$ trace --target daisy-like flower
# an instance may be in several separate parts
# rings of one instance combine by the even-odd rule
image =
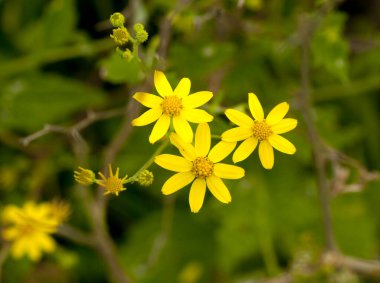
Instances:
[[[61,222],[52,213],[51,204],[49,203],[36,204],[32,202],[27,202],[22,208],[12,205],[6,206],[2,213],[2,219],[5,226],[2,232],[3,239],[10,242],[10,250],[13,257],[18,258],[27,255],[32,261],[38,261],[41,257],[43,252],[53,252],[56,246],[54,239],[49,235],[54,233]]]
[[[297,126],[297,120],[290,118],[284,118],[289,109],[289,104],[285,102],[281,103],[274,107],[264,120],[264,112],[260,102],[255,94],[249,92],[249,108],[254,120],[247,115],[239,111],[232,109],[228,109],[225,113],[229,120],[238,126],[232,129],[228,130],[222,134],[222,140],[228,142],[235,142],[244,140],[235,151],[233,155],[233,162],[235,163],[246,159],[255,149],[259,143],[259,158],[264,168],[271,169],[274,164],[274,156],[273,147],[281,152],[288,154],[294,154],[296,150],[295,146],[289,141],[278,134],[285,133],[293,129]]]
[[[172,121],[176,133],[185,141],[191,143],[193,139],[193,132],[191,127],[188,122],[197,123],[203,123],[213,121],[213,116],[209,114],[204,110],[196,109],[210,100],[213,95],[211,91],[202,91],[189,95],[190,91],[191,83],[188,78],[182,78],[174,90],[174,92],[166,77],[161,71],[155,71],[154,76],[154,82],[157,92],[161,97],[151,94],[143,92],[137,92],[133,97],[143,105],[152,109],[147,111],[137,118],[132,121],[132,126],[144,126],[157,121],[154,126],[149,139],[150,143],[154,143],[166,134]]]
[[[105,189],[105,191],[104,195],[110,194],[114,194],[118,197],[119,192],[126,190],[123,186],[126,182],[128,175],[124,175],[126,176],[122,178],[123,179],[119,178],[119,169],[118,167],[116,171],[114,176],[113,174],[112,167],[110,163],[109,166],[109,177],[107,178],[100,172],[98,173],[100,176],[102,180],[96,180],[96,183]]]
[[[243,177],[245,173],[244,169],[237,166],[220,163],[225,157],[231,153],[236,144],[221,141],[210,150],[211,142],[211,138],[210,129],[207,123],[200,123],[197,128],[195,138],[195,145],[183,141],[177,134],[173,133],[170,136],[171,143],[178,148],[183,157],[169,154],[164,154],[156,156],[155,163],[164,168],[178,173],[168,179],[164,184],[162,188],[163,194],[168,195],[173,193],[191,183],[192,183],[189,196],[189,203],[192,212],[197,213],[202,207],[207,187],[216,198],[223,203],[227,203],[231,202],[231,196],[229,190],[221,179],[238,179]]]

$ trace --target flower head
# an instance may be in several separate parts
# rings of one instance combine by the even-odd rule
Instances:
[[[74,171],[74,177],[77,182],[82,185],[87,186],[88,186],[94,183],[95,181],[95,173],[91,170],[80,167],[78,167],[79,169],[79,171]]]
[[[195,213],[199,211],[202,207],[207,187],[216,198],[223,203],[229,203],[232,199],[229,191],[221,179],[238,179],[243,177],[245,173],[243,168],[237,166],[219,163],[221,161],[230,154],[235,147],[236,143],[230,143],[221,141],[210,150],[211,142],[211,138],[210,129],[207,123],[202,123],[197,126],[194,146],[182,140],[180,136],[174,133],[170,134],[170,142],[179,150],[183,157],[169,154],[158,155],[155,159],[155,163],[164,168],[178,173],[168,179],[164,184],[161,191],[166,195],[171,194],[191,183],[192,183],[189,196],[189,202],[191,211]]]
[[[9,241],[11,244],[11,254],[16,258],[26,255],[34,261],[40,260],[43,252],[52,252],[55,248],[55,244],[54,239],[49,235],[55,232],[58,226],[61,222],[52,214],[51,204],[49,203],[36,204],[32,202],[28,202],[21,208],[11,205],[5,207],[2,213],[2,219],[5,226],[2,232],[3,239]]]
[[[212,121],[213,117],[204,110],[196,109],[210,100],[213,96],[212,92],[206,91],[202,91],[189,95],[191,83],[188,78],[182,78],[177,87],[173,90],[166,77],[161,71],[155,71],[154,78],[154,83],[159,96],[143,92],[137,92],[134,96],[135,99],[145,106],[151,108],[140,116],[132,121],[132,125],[137,126],[143,126],[157,121],[154,126],[151,134],[149,138],[150,143],[154,143],[166,134],[172,121],[176,133],[185,141],[190,143],[193,139],[193,132],[188,122],[197,123],[203,123]]]
[[[120,27],[113,29],[113,34],[109,36],[114,40],[114,42],[118,45],[122,45],[126,44],[129,40],[130,35],[129,34],[128,30],[124,27]]]
[[[273,148],[287,154],[294,154],[296,150],[295,146],[286,139],[279,135],[294,129],[297,125],[297,120],[290,118],[284,118],[289,109],[289,104],[285,102],[279,104],[272,109],[264,120],[264,112],[260,102],[255,94],[249,92],[249,109],[254,119],[239,111],[232,109],[228,109],[225,113],[229,120],[238,126],[232,129],[228,130],[222,134],[222,140],[228,142],[235,142],[244,140],[235,151],[233,155],[233,159],[234,163],[244,160],[250,155],[259,143],[259,158],[264,168],[271,169],[274,164],[274,155]]]
[[[109,165],[109,177],[107,178],[100,172],[98,173],[102,179],[103,180],[96,180],[96,183],[102,187],[106,190],[105,195],[110,194],[114,194],[118,197],[119,192],[126,190],[127,189],[123,187],[128,176],[127,174],[123,179],[119,178],[119,169],[118,167],[116,171],[114,176],[113,174],[112,167],[113,166]]]

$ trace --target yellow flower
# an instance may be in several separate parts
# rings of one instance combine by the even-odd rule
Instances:
[[[289,104],[285,102],[279,104],[272,109],[265,119],[263,109],[256,95],[249,92],[249,108],[252,115],[255,120],[242,112],[232,109],[228,109],[225,113],[229,120],[239,127],[228,130],[222,134],[222,140],[228,142],[235,142],[244,140],[236,150],[233,155],[233,159],[234,163],[244,160],[254,151],[259,142],[259,158],[264,168],[271,169],[274,164],[274,156],[273,147],[279,151],[288,154],[294,154],[296,150],[295,146],[286,139],[279,135],[294,129],[297,125],[297,120],[290,118],[284,118],[289,109]]]
[[[126,190],[127,189],[123,187],[128,176],[128,175],[121,179],[119,177],[119,169],[118,167],[114,176],[112,170],[112,165],[109,165],[109,177],[107,178],[100,172],[98,173],[102,179],[103,180],[96,180],[96,183],[105,189],[107,191],[103,194],[106,195],[111,193],[117,196],[118,196],[119,192]]]
[[[55,240],[49,235],[55,232],[60,223],[53,217],[52,217],[50,204],[46,203],[40,204],[38,205],[32,202],[28,202],[21,208],[11,205],[5,207],[2,213],[3,222],[6,226],[2,232],[2,237],[11,243],[11,253],[16,259],[26,255],[34,261],[40,260],[43,252],[52,252],[55,248]]]
[[[152,108],[131,122],[133,126],[143,126],[157,121],[149,138],[150,143],[154,143],[165,135],[169,128],[171,121],[173,121],[174,131],[185,141],[191,143],[193,138],[193,132],[188,122],[197,123],[203,123],[212,121],[213,117],[205,111],[200,109],[194,109],[209,101],[213,95],[211,91],[202,91],[189,95],[191,83],[188,78],[182,78],[177,87],[173,90],[166,77],[161,71],[155,71],[154,78],[154,82],[157,92],[162,97],[143,92],[137,92],[133,97],[142,104],[147,107]]]
[[[200,123],[197,128],[195,138],[195,146],[182,140],[177,134],[172,133],[170,136],[171,143],[178,148],[183,157],[169,154],[164,154],[160,155],[155,158],[155,163],[164,168],[178,173],[169,178],[164,184],[162,188],[163,194],[168,195],[173,193],[191,183],[192,183],[189,196],[189,203],[192,212],[196,213],[201,209],[206,191],[206,186],[216,198],[223,203],[229,203],[232,199],[229,191],[221,179],[238,179],[243,177],[245,173],[243,168],[237,166],[220,163],[219,162],[232,152],[236,143],[229,143],[221,141],[210,150],[211,142],[211,138],[210,129],[207,123]]]

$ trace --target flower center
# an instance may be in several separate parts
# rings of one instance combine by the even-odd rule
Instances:
[[[261,141],[265,140],[273,133],[270,126],[265,121],[259,121],[261,122],[255,121],[255,122],[252,128],[253,134],[254,137]]]
[[[105,181],[104,186],[106,190],[110,193],[117,193],[121,191],[125,190],[125,188],[123,188],[122,179],[118,178],[114,176],[112,177],[110,177]]]
[[[197,157],[193,162],[192,170],[191,172],[198,178],[204,179],[212,175],[214,166],[214,163],[206,157]]]
[[[172,116],[178,116],[180,113],[182,109],[182,100],[176,96],[175,95],[171,95],[164,98],[163,102],[161,104],[162,110],[164,114]]]

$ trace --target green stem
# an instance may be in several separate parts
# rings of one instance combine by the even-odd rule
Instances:
[[[169,141],[167,138],[157,149],[152,155],[137,172],[131,177],[127,179],[124,183],[128,183],[136,181],[137,178],[140,173],[145,170],[149,168],[154,162],[155,157],[159,154],[168,146],[169,142]]]

